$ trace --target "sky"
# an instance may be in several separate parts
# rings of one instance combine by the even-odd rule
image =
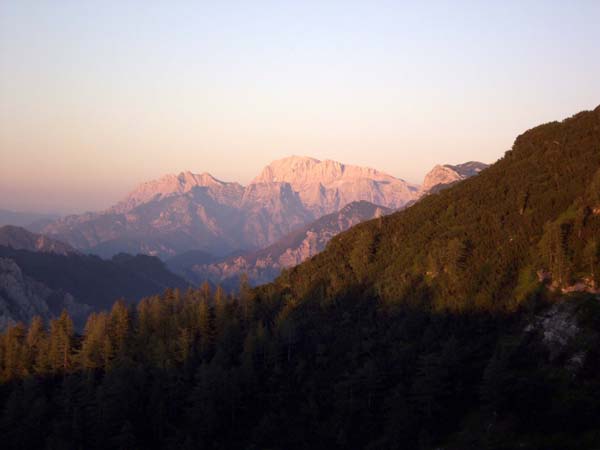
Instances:
[[[509,149],[518,134],[540,123],[558,120],[600,105],[600,1],[449,1],[445,2],[359,1],[221,1],[1,0],[0,5],[0,209],[69,213],[108,208],[140,182],[179,171],[208,172],[223,180],[247,183],[270,161],[294,154],[372,167],[416,183],[437,163],[458,163],[471,160],[493,163]]]

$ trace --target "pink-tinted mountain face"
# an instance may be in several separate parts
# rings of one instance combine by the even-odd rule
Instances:
[[[200,250],[220,257],[241,250],[256,250],[269,246],[287,234],[323,216],[340,210],[349,203],[363,201],[393,210],[401,209],[441,186],[447,185],[478,173],[486,165],[473,162],[455,166],[436,166],[427,176],[422,188],[377,170],[307,157],[292,156],[270,163],[247,187],[235,182],[223,182],[206,173],[198,174],[183,172],[177,175],[169,175],[141,184],[121,201],[104,211],[64,217],[45,226],[42,233],[65,242],[80,250],[110,256],[119,252],[142,253],[168,258],[191,250]]]
[[[120,202],[105,211],[71,216],[53,222],[43,228],[43,233],[60,239],[79,249],[109,256],[121,251],[138,252],[167,257],[195,249],[221,255],[240,249],[257,249],[270,245],[286,234],[324,215],[338,210],[348,203],[363,200],[395,210],[418,197],[418,188],[400,179],[373,169],[346,165],[330,160],[320,161],[313,158],[293,156],[271,163],[246,187],[234,182],[223,182],[206,173],[196,174],[189,172],[166,176],[141,184]]]

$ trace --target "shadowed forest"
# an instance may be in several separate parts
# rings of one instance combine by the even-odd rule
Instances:
[[[430,313],[409,308],[388,308],[368,299],[343,302],[299,302],[284,298],[264,298],[245,288],[237,298],[227,297],[221,290],[211,293],[208,286],[182,293],[176,290],[142,300],[135,308],[117,301],[110,312],[90,315],[83,336],[74,334],[71,320],[66,313],[46,326],[37,319],[28,327],[14,326],[2,336],[0,401],[3,405],[0,425],[4,448],[141,448],[434,448],[556,448],[594,448],[599,441],[600,350],[600,313],[597,299],[583,296],[553,306],[566,308],[581,329],[579,349],[544,345],[544,331],[534,317],[549,307],[545,298],[533,299],[517,314],[462,313]],[[573,356],[583,348],[588,353],[582,362]]]

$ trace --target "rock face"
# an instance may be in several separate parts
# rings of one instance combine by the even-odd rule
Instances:
[[[271,244],[291,231],[324,215],[338,210],[348,203],[363,200],[394,209],[399,208],[418,197],[418,188],[390,175],[371,169],[345,165],[334,161],[322,161],[306,157],[290,157],[271,163],[246,188],[239,184],[220,181],[206,173],[200,174],[185,172],[178,175],[170,175],[142,184],[123,200],[106,211],[65,217],[44,227],[43,233],[66,242],[78,249],[108,257],[122,251],[155,255],[165,258],[191,250],[200,250],[217,255],[225,255],[239,249],[257,249]]]
[[[66,305],[69,301],[65,295],[54,291],[43,284],[23,274],[21,269],[12,259],[0,257],[0,331],[18,322],[28,323],[34,316],[38,315],[45,319],[49,319],[52,315],[50,304],[55,303],[62,303]]]
[[[23,228],[17,226],[7,225],[0,228],[0,246],[4,246],[16,249],[38,252],[47,252],[65,255],[72,253],[76,253],[75,249],[69,245],[64,243],[47,237],[43,235],[33,233]]]
[[[177,196],[184,196],[193,192],[199,190],[207,197],[216,203],[235,207],[239,206],[239,199],[245,189],[237,183],[231,183],[218,180],[207,173],[195,174],[189,172],[183,172],[178,175],[167,175],[157,180],[142,183],[122,201],[108,210],[115,213],[126,213],[138,206],[146,203],[155,202]]]
[[[463,164],[455,165],[437,165],[426,175],[423,183],[420,189],[420,195],[436,192],[457,182],[471,177],[478,174],[483,170],[488,167],[488,165],[480,162],[471,161]]]
[[[344,206],[352,202],[364,200],[379,205],[383,205],[396,210],[417,197],[418,187],[387,174],[374,169],[342,164],[331,160],[325,160],[321,161],[314,158],[293,156],[272,162],[265,168],[259,176],[252,183],[289,183],[293,189],[298,193],[304,205],[317,217],[337,211]]]
[[[308,210],[296,191],[287,183],[273,182],[275,183],[252,183],[246,188],[242,201],[242,215],[243,219],[241,228],[242,238],[237,248],[260,248],[270,244],[289,232],[313,219],[314,215]]]
[[[252,285],[271,281],[278,276],[282,269],[294,266],[317,254],[323,250],[332,237],[363,221],[379,217],[394,211],[365,201],[360,201],[349,204],[337,212],[324,216],[316,221],[285,236],[272,245],[258,251],[230,257],[213,263],[203,263],[201,259],[198,264],[188,261],[189,266],[185,268],[180,266],[180,274],[197,283],[207,280],[213,283],[220,283],[229,288],[236,288],[242,273],[246,273]]]
[[[28,322],[35,314],[47,318],[58,316],[64,308],[70,313],[77,327],[81,329],[89,312],[109,309],[117,299],[122,298],[129,302],[134,302],[143,297],[163,292],[168,288],[186,289],[189,283],[167,270],[164,263],[157,258],[145,255],[134,255],[120,254],[107,261],[96,256],[77,253],[59,254],[51,252],[32,251],[0,246],[0,332],[6,325],[19,321]]]

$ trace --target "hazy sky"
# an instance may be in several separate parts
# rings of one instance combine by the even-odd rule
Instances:
[[[0,208],[69,212],[105,208],[132,189],[138,182],[181,170],[207,171],[219,178],[247,183],[268,162],[294,153],[373,167],[417,183],[434,164],[479,160],[492,163],[510,147],[517,134],[535,125],[600,105],[600,1],[357,2],[347,1],[139,1],[1,0],[0,5]]]

